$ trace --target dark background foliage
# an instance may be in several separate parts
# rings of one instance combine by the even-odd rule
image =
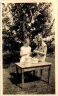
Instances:
[[[2,43],[3,49],[3,59],[4,59],[3,61],[7,63],[10,61],[19,61],[20,53],[19,55],[20,51],[20,48],[23,44],[24,38],[28,37],[28,39],[29,37],[31,42],[30,45],[32,49],[33,50],[36,46],[36,41],[37,43],[35,36],[36,37],[38,33],[41,33],[43,37],[44,38],[47,45],[48,51],[47,49],[47,53],[51,53],[51,52],[53,53],[55,49],[55,44],[53,44],[51,43],[55,40],[53,36],[56,34],[52,33],[52,30],[54,22],[54,17],[52,20],[52,10],[50,9],[52,5],[52,3],[38,3],[40,4],[34,3],[8,3],[7,6],[3,3],[2,4],[2,33],[3,45]],[[49,40],[48,41],[48,37],[49,37],[52,36]],[[35,43],[33,40],[35,38]]]

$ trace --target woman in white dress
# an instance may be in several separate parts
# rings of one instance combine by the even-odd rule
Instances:
[[[25,39],[23,44],[24,44],[21,48],[20,52],[21,60],[20,58],[20,63],[25,62],[25,59],[29,57],[30,57],[31,51],[31,47],[29,46],[30,44],[30,42],[29,38],[27,38]]]

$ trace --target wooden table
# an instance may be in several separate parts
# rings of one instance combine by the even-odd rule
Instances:
[[[42,75],[42,69],[47,67],[48,68],[48,84],[49,84],[50,70],[51,69],[51,63],[50,62],[39,62],[37,64],[24,64],[24,63],[15,63],[16,66],[17,78],[18,79],[18,67],[22,74],[22,78],[21,78],[22,79],[22,88],[24,88],[24,72],[27,72],[27,71],[33,71],[34,74],[35,74],[35,70],[38,70],[39,68],[40,67],[41,70],[41,75]],[[48,67],[47,66],[48,66]]]

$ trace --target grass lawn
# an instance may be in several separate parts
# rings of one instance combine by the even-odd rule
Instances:
[[[27,78],[26,82],[28,83],[25,83],[25,88],[23,89],[20,88],[20,82],[19,80],[17,87],[16,84],[16,68],[14,64],[15,63],[11,63],[9,67],[7,68],[3,68],[3,94],[55,94],[55,57],[51,56],[52,57],[48,57],[47,56],[46,61],[51,62],[52,62],[51,71],[50,78],[50,82],[48,86],[48,83],[41,81],[36,77],[36,80],[38,81],[32,81],[32,75],[29,81]],[[44,70],[43,71],[42,79],[46,80],[47,82],[48,76],[48,72],[47,68]],[[37,75],[39,78],[40,74],[40,70],[37,71]]]

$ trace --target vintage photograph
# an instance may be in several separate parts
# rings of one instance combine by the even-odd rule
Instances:
[[[3,60],[2,58],[3,64],[3,84],[3,93],[4,95],[13,94],[17,95],[18,94],[38,94],[55,94],[55,11],[54,2],[37,2],[35,3],[1,3],[2,9],[2,54]]]

